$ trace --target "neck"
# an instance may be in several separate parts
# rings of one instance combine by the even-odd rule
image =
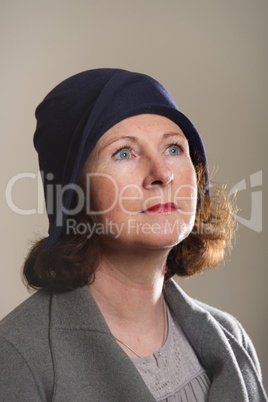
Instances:
[[[160,255],[160,253],[150,253],[150,256],[137,252],[132,255],[128,252],[124,257],[121,253],[106,252],[103,256],[100,264],[96,272],[94,281],[90,288],[94,297],[103,303],[107,302],[108,305],[119,312],[121,316],[126,310],[128,318],[131,312],[134,316],[137,312],[140,317],[140,308],[144,312],[154,309],[160,299],[162,294],[166,264],[167,253]]]
[[[128,254],[123,257],[121,252],[119,261],[117,253],[110,252],[103,255],[100,265],[96,272],[94,282],[89,286],[90,290],[104,317],[113,335],[136,347],[142,354],[150,352],[146,343],[144,343],[144,334],[163,333],[164,320],[163,315],[163,287],[167,253],[166,254],[154,253],[150,253],[150,258],[144,254],[132,255]],[[154,350],[161,346],[162,338],[154,335],[153,338],[155,341],[152,347]]]

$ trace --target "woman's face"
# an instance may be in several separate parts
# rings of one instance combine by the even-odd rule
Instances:
[[[167,118],[158,115],[144,114],[125,119],[111,128],[101,137],[90,155],[83,171],[83,178],[86,188],[87,212],[96,216],[95,232],[100,235],[100,240],[104,245],[150,248],[171,248],[188,236],[193,227],[195,217],[197,193],[196,173],[189,154],[188,142],[180,128],[173,122]]]

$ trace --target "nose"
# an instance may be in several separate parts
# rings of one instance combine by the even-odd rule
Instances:
[[[144,188],[149,189],[154,187],[155,186],[165,186],[169,184],[173,181],[174,177],[174,174],[171,168],[162,158],[155,160],[150,162],[149,168],[148,169],[148,173],[145,178],[144,181]]]

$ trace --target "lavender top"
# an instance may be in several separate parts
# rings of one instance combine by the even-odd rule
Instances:
[[[195,352],[187,339],[178,322],[168,309],[168,315],[169,331],[167,339],[164,345],[154,353],[156,363],[151,356],[139,358],[132,358],[133,361],[150,391],[158,402],[207,402],[210,385],[210,381],[205,370],[200,363]]]

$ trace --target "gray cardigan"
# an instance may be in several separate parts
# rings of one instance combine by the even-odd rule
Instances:
[[[42,401],[67,402],[153,402],[154,399],[131,360],[114,340],[106,323],[88,289],[84,287],[69,292],[51,295],[43,291],[38,291],[0,322],[0,400],[4,402],[38,402]],[[240,325],[232,316],[191,299],[171,280],[165,287],[166,300],[188,337],[212,381],[209,397],[209,401],[218,402],[261,402],[267,400],[261,382],[261,374],[257,357],[250,340]]]

